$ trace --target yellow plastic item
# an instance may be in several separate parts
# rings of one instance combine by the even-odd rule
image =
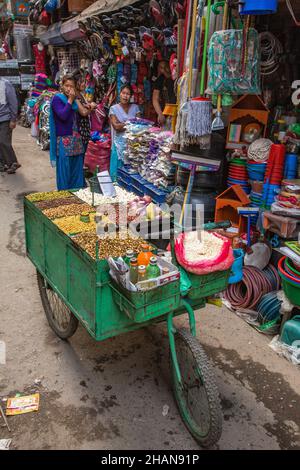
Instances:
[[[220,299],[208,298],[207,301],[208,304],[210,304],[214,305],[218,307],[222,307],[222,300]]]

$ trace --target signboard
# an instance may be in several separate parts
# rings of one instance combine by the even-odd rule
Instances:
[[[29,2],[27,1],[16,1],[15,6],[15,15],[18,16],[27,17],[29,14]]]

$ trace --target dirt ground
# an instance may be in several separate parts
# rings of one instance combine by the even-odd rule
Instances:
[[[144,449],[148,450],[163,449],[198,449],[197,445],[184,426],[175,405],[171,389],[168,344],[165,325],[161,324],[117,337],[97,344],[81,326],[68,342],[60,341],[48,326],[38,293],[35,269],[25,255],[22,199],[25,192],[55,190],[54,172],[49,165],[48,152],[41,151],[27,129],[18,127],[14,134],[14,145],[22,167],[15,175],[0,174],[0,341],[5,341],[7,353],[6,365],[0,365],[0,395],[2,399],[20,393],[41,392],[40,408],[38,412],[12,417],[8,417],[11,433],[4,427],[0,416],[0,439],[12,438],[11,449]],[[298,368],[276,354],[269,346],[270,338],[258,333],[227,309],[209,306],[197,312],[197,335],[214,364],[224,416],[223,433],[216,449],[300,449],[300,376]],[[176,323],[186,325],[186,317],[181,317]],[[163,415],[164,404],[168,406],[168,414]]]

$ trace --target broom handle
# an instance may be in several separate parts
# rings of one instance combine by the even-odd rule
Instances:
[[[200,96],[204,95],[205,80],[206,64],[206,60],[207,52],[208,40],[210,25],[211,4],[211,0],[208,0],[207,5],[207,11],[205,25],[205,31],[204,44],[203,51],[202,64],[201,75],[200,92]]]
[[[226,0],[224,5],[223,20],[222,25],[222,29],[225,30],[227,26],[228,12],[228,0]],[[218,113],[221,113],[222,107],[222,96],[220,93],[217,98],[217,109]]]
[[[192,85],[193,69],[194,48],[195,44],[196,26],[197,16],[197,12],[198,0],[193,0],[193,4],[192,23],[192,27],[190,44],[189,59],[189,69],[188,90],[188,98],[191,98]]]
[[[180,75],[181,77],[184,71],[186,58],[186,51],[188,39],[189,27],[190,22],[191,6],[191,1],[193,0],[188,0],[186,11],[186,15],[184,25],[183,40],[181,54],[181,64]]]
[[[177,78],[179,79],[182,73],[182,54],[181,54],[183,43],[184,24],[184,20],[182,19],[178,19],[178,37],[177,42],[178,40],[177,49]]]

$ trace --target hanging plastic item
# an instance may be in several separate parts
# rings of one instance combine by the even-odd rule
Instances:
[[[47,0],[47,1],[44,6],[46,12],[50,13],[57,9],[60,5],[60,1],[56,0]]]
[[[241,95],[246,94],[260,94],[260,78],[259,55],[259,43],[258,32],[252,28],[248,30],[228,30],[218,31],[212,34],[209,46],[208,59],[208,68],[209,72],[208,81],[208,88],[207,92],[210,94],[223,94],[227,93]]]
[[[278,0],[242,0],[238,3],[240,4],[240,14],[245,15],[264,15],[276,13],[278,5]]]

